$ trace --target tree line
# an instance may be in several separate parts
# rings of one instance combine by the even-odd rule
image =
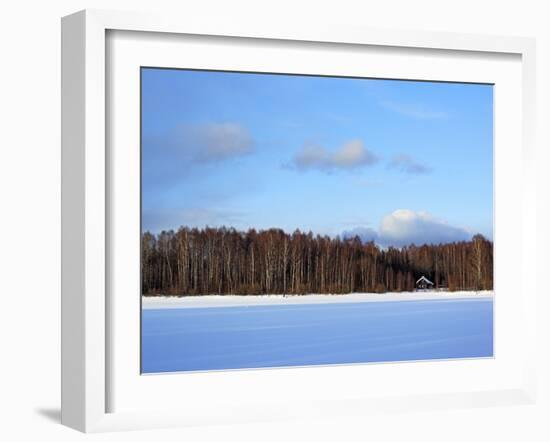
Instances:
[[[358,292],[412,291],[418,278],[425,276],[433,282],[435,287],[451,290],[491,290],[493,286],[493,243],[480,235],[475,235],[471,240],[444,244],[381,248],[373,242],[362,242],[359,237],[344,239],[318,235],[299,231],[289,234],[280,229],[238,231],[233,228],[194,228],[182,227],[176,231],[164,231],[158,234],[142,233],[141,262],[142,294],[147,295],[270,294],[302,294],[315,293],[336,294]]]

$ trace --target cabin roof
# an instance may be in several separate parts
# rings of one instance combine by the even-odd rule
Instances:
[[[434,283],[429,280],[424,276],[423,276],[417,280],[416,283],[417,284],[418,284],[422,281],[424,281],[428,284],[433,285],[433,284]]]

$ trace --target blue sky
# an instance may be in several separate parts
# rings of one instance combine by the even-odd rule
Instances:
[[[278,227],[290,232],[297,229],[334,236],[359,234],[364,240],[372,239],[383,245],[449,241],[467,239],[478,232],[492,239],[493,212],[493,87],[486,85],[195,71],[142,68],[142,229],[157,232],[185,225],[195,227],[227,225],[238,229]]]

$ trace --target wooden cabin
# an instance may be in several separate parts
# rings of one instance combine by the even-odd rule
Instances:
[[[422,276],[416,281],[415,286],[417,290],[428,290],[433,288],[434,287],[434,283],[432,282],[424,276]]]

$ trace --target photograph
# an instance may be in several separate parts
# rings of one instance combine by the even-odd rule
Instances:
[[[141,147],[141,294],[141,374],[428,361],[494,357],[493,224],[494,132],[493,84],[278,73],[141,67]]]

